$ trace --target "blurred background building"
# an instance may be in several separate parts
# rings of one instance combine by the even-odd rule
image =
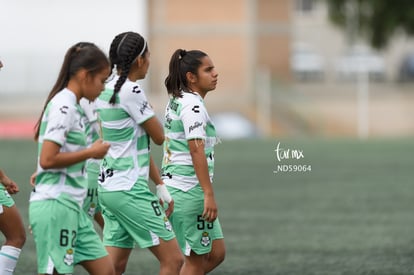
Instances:
[[[374,50],[363,40],[350,41],[349,32],[355,26],[351,24],[348,30],[338,29],[329,21],[326,0],[217,0],[201,1],[179,0],[126,0],[122,5],[115,1],[108,0],[83,2],[79,0],[55,3],[44,0],[38,1],[35,5],[27,0],[19,0],[13,4],[2,2],[3,13],[9,15],[7,5],[14,5],[12,12],[32,5],[31,15],[21,16],[20,28],[35,33],[40,30],[30,30],[30,23],[37,19],[54,14],[59,17],[47,21],[41,28],[57,27],[58,32],[48,31],[54,35],[19,43],[18,49],[14,46],[7,48],[4,44],[13,42],[16,31],[0,43],[0,58],[5,59],[5,68],[0,72],[1,120],[6,122],[18,118],[26,122],[39,114],[44,100],[56,76],[64,52],[71,43],[80,40],[96,41],[106,52],[112,38],[119,32],[130,30],[141,32],[148,38],[151,54],[150,72],[144,84],[153,105],[161,117],[167,98],[164,82],[170,57],[177,48],[204,50],[211,57],[219,73],[219,83],[216,90],[207,96],[206,102],[222,135],[229,138],[248,136],[330,136],[370,137],[410,136],[414,134],[413,112],[412,104],[414,99],[413,86],[410,82],[414,76],[414,41],[403,33],[395,34],[387,48],[381,51]],[[68,17],[81,16],[77,23],[61,26],[65,22],[59,12]],[[76,2],[83,5],[82,12],[77,7]],[[2,29],[8,20],[3,18]],[[35,47],[41,40],[42,47]]]

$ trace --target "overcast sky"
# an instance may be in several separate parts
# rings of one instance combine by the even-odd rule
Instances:
[[[126,31],[136,31],[146,36],[146,0],[12,0],[0,0],[0,58],[4,65],[0,72],[0,95],[12,94],[33,95],[38,94],[47,95],[56,78],[62,62],[64,54],[70,46],[80,41],[88,41],[96,44],[107,53],[111,41],[116,34]]]

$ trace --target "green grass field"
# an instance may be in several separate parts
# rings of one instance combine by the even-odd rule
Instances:
[[[373,140],[363,141],[340,139],[329,140],[325,139],[274,139],[265,141],[225,141],[216,147],[216,165],[215,190],[219,206],[219,212],[227,246],[227,257],[224,263],[211,274],[279,274],[283,275],[366,274],[414,274],[414,156],[414,139]],[[0,140],[0,165],[20,186],[21,192],[14,197],[27,226],[27,212],[30,189],[28,178],[35,169],[36,145],[30,141],[18,141]],[[157,261],[146,250],[136,249],[131,256],[126,274],[157,274]],[[33,239],[29,235],[17,267],[16,274],[36,274],[35,253]],[[303,158],[278,161],[275,150],[279,141],[284,149],[303,151]],[[311,172],[273,172],[280,165],[311,165]],[[158,162],[160,158],[159,147],[153,151]],[[77,268],[76,274],[86,274],[81,268]]]

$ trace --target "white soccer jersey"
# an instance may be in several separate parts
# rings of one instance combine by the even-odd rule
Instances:
[[[103,140],[111,144],[109,151],[101,164],[101,175],[99,179],[100,183],[104,190],[111,191],[126,190],[130,190],[135,183],[140,179],[148,182],[149,175],[150,151],[150,140],[145,130],[139,125],[156,115],[148,102],[144,92],[137,83],[128,80],[123,84],[121,89],[116,96],[116,102],[113,106],[109,101],[113,94],[114,86],[118,78],[117,76],[107,84],[105,90],[96,101],[97,109],[102,128]]]
[[[217,142],[216,132],[213,124],[208,114],[202,97],[196,93],[192,93],[184,92],[182,98],[171,98],[166,107],[164,129],[166,137],[164,144],[164,154],[162,168],[162,176],[164,183],[184,191],[188,191],[199,183],[194,168],[188,145],[188,140],[195,139],[202,139],[204,142],[205,153],[208,163],[209,174],[212,182],[213,177],[214,163],[214,146]]]
[[[89,101],[89,100],[85,98],[81,98],[80,102],[79,103],[84,112],[86,117],[88,121],[88,123],[86,127],[86,131],[88,134],[88,143],[86,144],[90,145],[94,142],[100,138],[101,131],[100,129],[100,125],[97,114],[96,109],[96,105],[94,101]],[[88,165],[90,164],[95,166],[100,164],[101,160],[99,159],[95,159],[91,158],[87,160]]]
[[[38,159],[36,183],[35,190],[31,195],[30,201],[50,199],[61,199],[65,201],[71,200],[76,202],[81,206],[86,194],[87,182],[85,168],[85,161],[80,162],[65,168],[44,170],[39,164],[39,158],[43,143],[46,139],[61,145],[60,152],[72,152],[82,150],[87,147],[87,134],[86,132],[87,120],[82,109],[76,100],[76,95],[67,88],[57,93],[47,106],[41,121],[38,148]]]

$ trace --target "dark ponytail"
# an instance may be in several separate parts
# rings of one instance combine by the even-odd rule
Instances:
[[[196,75],[197,75],[197,71],[200,65],[202,64],[201,59],[208,55],[200,50],[195,50],[187,51],[183,49],[177,49],[173,54],[170,61],[169,66],[169,73],[165,80],[165,85],[167,89],[168,94],[170,94],[174,97],[182,97],[182,91],[189,92],[186,74],[188,71]]]
[[[115,85],[113,94],[109,102],[114,105],[116,101],[116,95],[120,90],[122,86],[126,81],[131,68],[132,63],[140,56],[144,56],[148,49],[147,44],[145,40],[140,34],[133,32],[125,32],[116,36],[113,40],[110,47],[109,56],[111,64],[111,71],[115,68],[120,72],[120,76]]]
[[[95,44],[87,42],[79,42],[67,50],[57,79],[45,102],[42,112],[35,126],[35,134],[34,139],[38,141],[40,128],[43,115],[48,104],[53,97],[67,86],[71,78],[81,69],[86,69],[87,72],[93,76],[109,66],[109,62],[106,56]]]

